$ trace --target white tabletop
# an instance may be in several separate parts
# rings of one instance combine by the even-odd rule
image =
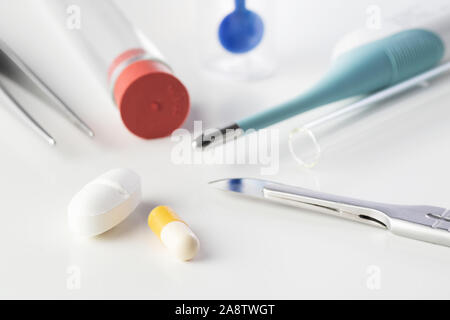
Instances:
[[[73,127],[38,96],[12,84],[11,89],[59,142],[53,149],[38,138],[5,107],[0,108],[1,148],[0,185],[2,220],[0,224],[0,298],[237,298],[450,298],[449,248],[399,237],[384,230],[316,213],[239,197],[212,189],[206,182],[216,179],[234,177],[261,178],[358,198],[391,203],[450,206],[447,183],[450,179],[449,117],[450,77],[444,77],[431,86],[387,103],[360,122],[340,130],[338,142],[324,152],[323,161],[313,170],[305,170],[297,165],[288,152],[287,137],[290,130],[323,111],[309,113],[280,124],[279,169],[274,175],[261,176],[261,165],[236,165],[174,164],[170,156],[176,143],[169,138],[147,141],[134,137],[122,125],[117,111],[88,65],[47,19],[36,0],[1,0],[0,5],[0,36],[71,106],[93,127],[97,135],[92,141]],[[221,126],[292,97],[313,84],[326,69],[333,45],[342,33],[365,24],[366,8],[374,1],[342,1],[324,0],[312,2],[289,0],[279,1],[280,51],[279,66],[274,77],[258,82],[233,81],[205,72],[200,63],[195,41],[195,14],[198,9],[192,2],[169,0],[118,1],[131,19],[153,38],[188,88],[192,99],[192,112],[184,127],[191,131],[193,120],[203,120],[207,126]],[[132,215],[116,228],[94,239],[76,239],[68,231],[65,211],[71,198],[86,182],[115,167],[130,167],[142,176],[144,201]],[[169,205],[188,222],[201,241],[201,252],[194,261],[183,263],[174,260],[147,226],[146,218],[152,208],[162,204]],[[377,0],[384,13],[416,1],[397,1],[393,8],[387,0]]]

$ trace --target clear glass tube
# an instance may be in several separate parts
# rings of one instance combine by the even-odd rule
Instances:
[[[165,137],[169,135],[183,124],[186,119],[190,109],[189,95],[186,88],[180,80],[174,75],[172,70],[159,51],[124,15],[112,0],[46,0],[46,3],[64,31],[66,36],[84,53],[85,58],[97,73],[99,78],[117,105],[122,120],[127,129],[140,138],[149,139]]]
[[[65,28],[67,37],[71,39],[79,47],[80,51],[85,52],[91,65],[98,71],[100,79],[109,87],[108,78],[115,61],[122,55],[128,52],[144,52],[152,59],[166,63],[162,55],[155,45],[138,30],[124,15],[112,0],[46,0],[46,4],[53,14]]]
[[[339,131],[352,125],[365,117],[367,111],[371,110],[371,106],[412,89],[427,85],[429,81],[445,73],[450,71],[450,62],[447,62],[429,71],[398,84],[373,94],[336,111],[332,112],[292,130],[290,134],[288,143],[290,151],[294,159],[302,166],[309,168],[316,166],[328,149],[345,139],[345,135],[338,135]]]

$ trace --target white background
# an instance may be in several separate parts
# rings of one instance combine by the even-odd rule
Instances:
[[[174,143],[169,138],[151,141],[140,140],[126,131],[114,106],[86,62],[48,19],[37,0],[0,0],[0,36],[71,106],[94,128],[97,137],[91,141],[73,127],[38,96],[16,86],[10,86],[25,105],[57,139],[58,147],[50,148],[19,121],[2,100],[0,111],[0,216],[0,298],[375,298],[450,298],[450,252],[448,248],[395,236],[384,230],[310,212],[234,196],[209,188],[207,181],[230,177],[261,177],[259,165],[174,165],[170,159]],[[201,10],[196,1],[178,0],[117,1],[130,18],[159,46],[189,90],[192,98],[192,112],[184,128],[191,129],[193,120],[204,120],[206,125],[221,126],[292,97],[313,84],[327,68],[332,47],[342,34],[365,25],[367,6],[377,3],[385,15],[419,1],[320,0],[316,1],[278,0],[279,66],[274,77],[260,82],[238,82],[219,77],[203,71],[196,43],[196,13]],[[444,77],[429,88],[392,101],[358,124],[342,129],[342,141],[328,150],[319,166],[309,171],[300,168],[290,156],[287,147],[287,132],[318,113],[303,115],[279,125],[281,139],[279,169],[276,175],[263,178],[363,199],[404,204],[425,204],[450,207],[448,182],[450,178],[449,119],[450,77]],[[66,228],[66,207],[72,196],[86,183],[103,172],[116,167],[128,167],[139,173],[143,179],[144,202],[126,221],[100,237],[82,240],[73,238]],[[170,205],[184,218],[201,240],[201,252],[194,261],[185,264],[174,260],[147,227],[146,218],[151,209],[160,204]],[[70,266],[79,268],[81,275],[80,290],[70,290],[67,286]],[[372,290],[367,285],[371,265],[379,269],[381,278],[379,290]]]

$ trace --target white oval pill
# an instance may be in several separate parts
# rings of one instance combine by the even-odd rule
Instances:
[[[133,171],[126,169],[116,169],[106,173],[92,181],[82,188],[72,199],[68,207],[68,218],[69,228],[73,233],[84,236],[94,236],[103,233],[117,225],[125,219],[137,207],[141,200],[141,185],[139,176]]]

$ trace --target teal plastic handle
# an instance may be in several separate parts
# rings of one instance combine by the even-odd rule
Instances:
[[[356,48],[342,55],[335,61],[327,75],[315,86],[305,93],[292,100],[263,112],[237,122],[242,130],[261,129],[317,107],[354,96],[371,93],[405,80],[426,71],[439,63],[444,56],[445,48],[443,41],[437,34],[423,29],[412,29],[397,33],[393,35]]]

